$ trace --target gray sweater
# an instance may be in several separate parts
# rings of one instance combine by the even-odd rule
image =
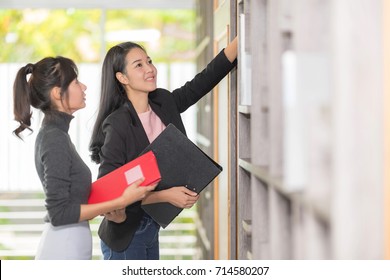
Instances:
[[[35,163],[37,172],[42,183],[46,198],[46,204],[47,214],[44,220],[55,226],[77,223],[80,217],[80,204],[86,204],[89,196],[91,183],[91,173],[89,169],[77,152],[72,142],[68,133],[70,121],[74,118],[72,115],[56,111],[45,115],[41,128],[37,136],[35,144]]]

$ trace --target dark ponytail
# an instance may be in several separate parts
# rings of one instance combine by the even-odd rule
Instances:
[[[27,75],[32,74],[34,68],[33,64],[29,63],[18,71],[15,79],[13,91],[14,93],[13,97],[14,105],[14,114],[15,120],[19,122],[20,126],[13,131],[15,135],[20,138],[19,134],[26,129],[32,131],[30,127],[31,123],[31,115],[32,117],[30,98],[31,92],[29,84],[27,80]]]
[[[23,67],[18,71],[14,82],[13,95],[14,101],[14,118],[21,125],[13,131],[16,136],[21,138],[20,133],[27,129],[31,131],[33,130],[30,128],[32,115],[31,106],[42,111],[46,114],[55,109],[51,101],[50,92],[54,87],[59,87],[61,90],[61,99],[68,99],[68,88],[71,82],[77,78],[78,72],[76,65],[72,60],[64,57],[59,56],[57,57],[48,57],[41,60],[35,64],[30,63]]]

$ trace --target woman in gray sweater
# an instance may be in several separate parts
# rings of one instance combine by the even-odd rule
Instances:
[[[92,238],[88,220],[102,214],[112,215],[115,220],[115,211],[142,199],[150,191],[156,186],[139,187],[142,179],[129,186],[120,197],[110,201],[94,204],[87,204],[91,185],[91,172],[77,152],[69,136],[68,131],[74,112],[85,107],[85,94],[86,86],[77,80],[78,72],[77,68],[72,60],[62,57],[47,57],[34,64],[29,63],[18,71],[14,84],[14,112],[15,120],[21,124],[13,133],[21,139],[20,133],[26,129],[31,130],[31,106],[42,111],[44,115],[42,125],[36,139],[35,148],[35,161],[36,169],[42,184],[46,198],[45,203],[47,214],[45,218],[45,225],[40,244],[39,244],[36,259],[92,259]]]

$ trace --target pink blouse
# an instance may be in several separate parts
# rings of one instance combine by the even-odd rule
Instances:
[[[149,110],[143,113],[138,114],[139,117],[146,133],[150,143],[154,141],[154,140],[166,127],[162,122],[160,118],[155,114],[153,110],[149,107]]]

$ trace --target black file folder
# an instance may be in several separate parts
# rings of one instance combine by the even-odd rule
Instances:
[[[180,131],[173,124],[169,124],[166,128],[141,154],[143,154],[151,150],[155,155],[161,175],[161,180],[155,190],[163,190],[175,186],[186,186],[191,190],[199,193],[222,171],[222,167],[212,159],[199,148]],[[175,206],[169,203],[155,203],[151,204],[142,205],[143,210],[152,217],[161,227],[165,228],[183,209]]]

